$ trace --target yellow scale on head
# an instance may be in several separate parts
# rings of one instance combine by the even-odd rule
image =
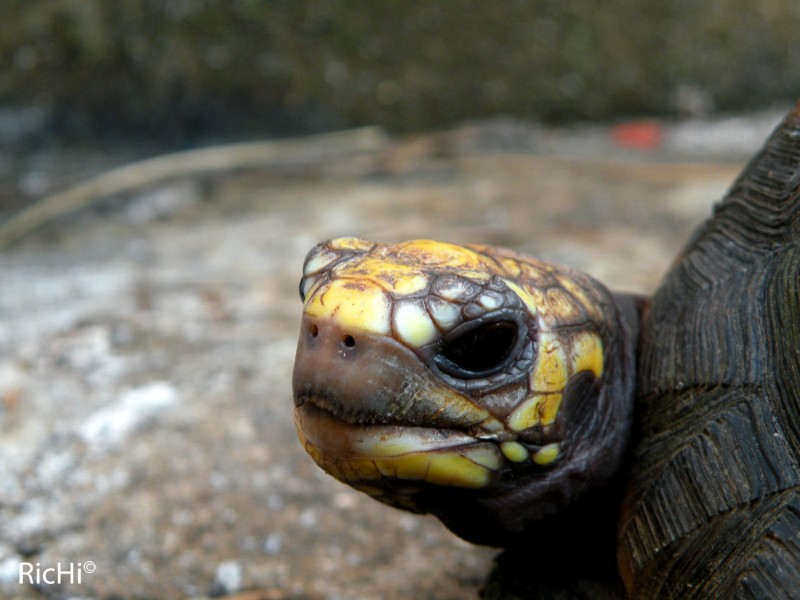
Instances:
[[[395,332],[402,341],[412,347],[419,348],[432,341],[438,335],[438,330],[426,309],[420,303],[411,301],[400,301],[395,308],[393,319]]]
[[[454,269],[462,273],[466,271],[484,271],[490,264],[478,253],[466,247],[448,243],[430,240],[413,240],[393,246],[393,253],[399,260],[408,261],[417,264],[423,264],[430,267],[446,267]]]
[[[304,310],[308,316],[320,318],[331,318],[342,327],[352,331],[365,331],[372,334],[387,335],[391,332],[390,316],[392,312],[390,295],[403,296],[422,291],[428,284],[428,277],[417,268],[377,258],[367,258],[353,263],[349,262],[335,266],[332,271],[333,278],[318,287],[311,287]],[[411,305],[402,311],[408,323],[399,330],[412,342],[424,341],[435,328],[428,314]],[[330,251],[324,250],[307,263],[306,271],[309,276],[337,258]],[[362,249],[366,244],[354,238],[343,238],[331,241],[329,246],[336,249]]]
[[[304,310],[308,316],[320,318],[330,318],[345,329],[359,331],[365,331],[375,334],[386,335],[390,333],[390,299],[382,289],[376,285],[368,282],[356,282],[345,279],[335,279],[321,285],[308,296]]]
[[[571,347],[572,351],[571,358],[575,372],[586,371],[590,371],[598,378],[602,375],[604,367],[603,348],[602,342],[597,334],[585,331],[576,335],[572,341]]]

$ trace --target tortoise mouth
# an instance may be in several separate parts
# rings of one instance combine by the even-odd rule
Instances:
[[[474,489],[486,487],[495,479],[506,463],[498,446],[494,441],[479,439],[463,431],[445,428],[395,424],[356,423],[346,421],[324,408],[324,401],[318,401],[312,396],[307,396],[295,407],[294,417],[298,435],[307,452],[321,468],[344,483],[360,487],[371,482],[386,479]]]

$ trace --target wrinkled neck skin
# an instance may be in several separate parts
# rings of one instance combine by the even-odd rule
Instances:
[[[455,498],[442,511],[431,511],[456,535],[477,544],[502,547],[524,546],[530,552],[531,539],[537,538],[552,551],[562,543],[552,544],[555,539],[565,541],[577,536],[587,555],[600,548],[608,556],[612,556],[621,495],[620,474],[627,453],[633,420],[636,365],[641,317],[650,300],[628,294],[614,294],[609,326],[604,339],[608,353],[617,357],[607,363],[607,372],[592,388],[596,395],[588,394],[566,407],[568,419],[580,424],[570,429],[565,446],[574,448],[559,467],[541,477],[513,478],[504,481],[489,493],[478,492],[470,501]],[[570,541],[563,545],[565,550],[573,545]]]
[[[293,379],[296,425],[301,443],[319,466],[341,481],[389,505],[414,512],[434,514],[458,536],[478,544],[508,546],[539,531],[545,533],[554,515],[574,515],[567,522],[615,521],[615,515],[593,513],[617,505],[607,497],[620,468],[631,431],[640,318],[647,301],[639,297],[610,293],[603,285],[584,274],[500,248],[418,240],[391,245],[341,237],[318,245],[307,255],[300,287],[304,308]]]

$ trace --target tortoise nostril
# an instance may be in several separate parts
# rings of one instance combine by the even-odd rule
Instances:
[[[309,333],[312,338],[316,338],[317,337],[319,333],[319,329],[317,325],[316,324],[312,324],[309,329]]]
[[[348,334],[347,334],[343,336],[342,340],[342,344],[347,348],[352,348],[355,346],[356,342],[354,337]]]

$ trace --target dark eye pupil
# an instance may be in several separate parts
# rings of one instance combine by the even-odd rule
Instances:
[[[486,323],[448,342],[439,355],[438,366],[453,375],[461,377],[473,377],[484,376],[502,367],[505,361],[516,342],[517,336],[517,328],[516,323],[505,321]]]

